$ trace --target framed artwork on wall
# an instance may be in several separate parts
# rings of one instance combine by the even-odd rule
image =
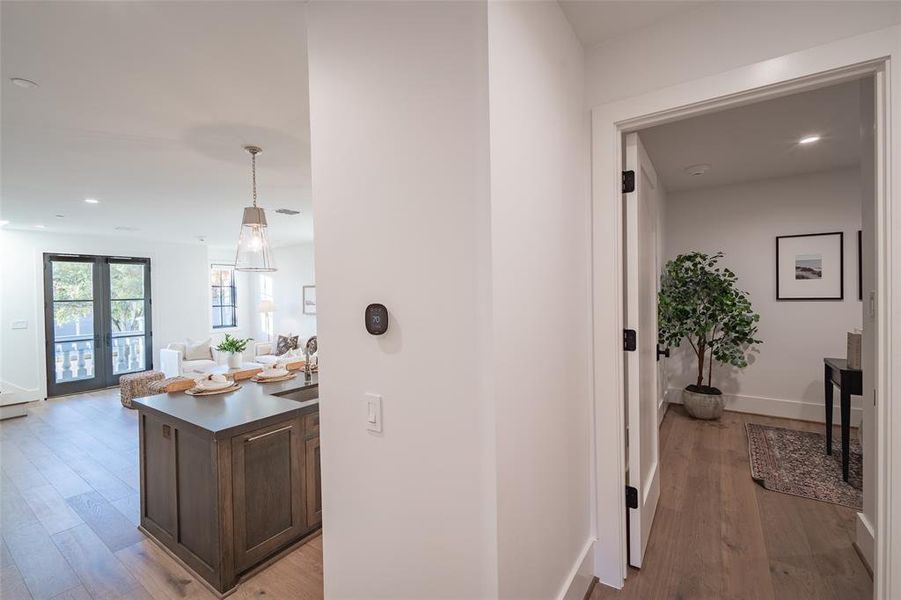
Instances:
[[[302,290],[303,312],[304,314],[315,315],[317,310],[316,301],[316,286],[303,286]]]
[[[783,301],[842,300],[844,272],[843,257],[843,232],[838,232],[781,236],[776,238],[776,300]]]

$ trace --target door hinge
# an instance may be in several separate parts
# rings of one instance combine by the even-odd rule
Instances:
[[[623,329],[623,351],[636,351],[636,331],[632,329]]]
[[[638,492],[637,488],[630,486],[626,486],[626,490],[625,494],[626,500],[626,508],[637,509],[638,507]]]
[[[622,172],[622,193],[629,193],[635,191],[635,172],[632,170],[627,170]]]

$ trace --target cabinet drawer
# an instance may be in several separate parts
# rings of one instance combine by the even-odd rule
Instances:
[[[319,424],[320,416],[318,410],[314,412],[306,414],[303,419],[305,437],[318,436],[320,427]]]

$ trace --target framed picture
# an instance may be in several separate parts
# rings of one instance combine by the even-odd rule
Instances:
[[[826,300],[842,300],[844,272],[843,259],[843,232],[781,236],[776,238],[776,268],[777,272],[776,291],[777,300],[783,301]]]
[[[316,315],[316,286],[303,286],[302,290],[303,310],[303,314]]]

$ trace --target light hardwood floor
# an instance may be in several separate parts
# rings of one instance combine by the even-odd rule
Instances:
[[[855,538],[855,510],[766,490],[750,479],[747,439],[744,424],[754,422],[820,432],[824,425],[727,412],[719,423],[691,420],[680,406],[671,406],[661,428],[661,496],[642,570],[630,569],[624,589],[619,591],[597,584],[589,598],[593,600],[718,599],[852,600],[873,598],[872,580],[852,544]]]
[[[0,422],[0,596],[3,600],[100,598],[211,599],[215,597],[191,575],[136,529],[139,519],[139,481],[136,412],[121,407],[117,388],[32,404],[27,417]],[[318,599],[323,597],[322,562],[322,537],[315,538],[242,584],[231,598]]]

